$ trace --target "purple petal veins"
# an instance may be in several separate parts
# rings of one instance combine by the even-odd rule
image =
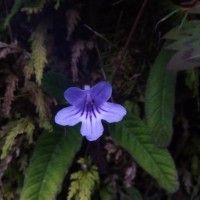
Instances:
[[[93,141],[97,139],[102,135],[104,130],[102,125],[101,120],[104,120],[110,123],[115,122],[121,121],[126,113],[126,111],[124,107],[118,104],[106,102],[111,96],[112,88],[110,84],[104,81],[99,83],[91,88],[88,86],[85,87],[85,91],[74,87],[67,89],[64,93],[65,98],[72,106],[67,107],[62,109],[56,114],[55,119],[56,123],[64,126],[67,125],[72,126],[80,122],[82,122],[81,130],[81,134],[86,137],[89,141]]]

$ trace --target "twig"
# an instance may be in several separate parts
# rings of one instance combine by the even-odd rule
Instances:
[[[104,80],[107,80],[105,72],[103,68],[103,61],[98,48],[96,44],[95,47],[95,48],[99,58],[100,62],[101,73],[102,73]]]
[[[14,96],[14,99],[22,97],[29,96],[29,93],[25,94],[23,94]],[[0,97],[0,100],[4,100],[6,98],[4,97]]]
[[[118,47],[114,44],[111,42],[105,37],[101,34],[94,30],[89,26],[85,24],[84,25],[85,27],[91,31],[100,38],[104,40],[106,42],[111,46],[117,49]]]

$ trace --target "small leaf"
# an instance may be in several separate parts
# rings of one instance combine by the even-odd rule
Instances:
[[[74,199],[83,200],[90,200],[94,189],[96,184],[99,184],[99,176],[98,169],[94,164],[93,166],[90,158],[81,158],[76,162],[79,163],[81,166],[81,170],[77,171],[70,175],[70,180],[71,180],[68,194],[67,199],[68,200]]]
[[[166,67],[167,70],[172,71],[177,71],[182,70],[195,68],[200,66],[200,50],[199,46],[190,45],[182,49],[173,55],[169,62],[168,63]]]
[[[21,200],[54,200],[56,195],[59,191],[63,180],[74,157],[76,153],[79,149],[81,144],[81,137],[79,131],[73,127],[67,129],[67,133],[64,133],[64,128],[55,128],[54,133],[50,133],[46,131],[42,134],[38,141],[30,164],[27,172],[23,189],[21,195]]]
[[[72,87],[73,85],[73,83],[67,79],[68,78],[63,75],[55,72],[49,72],[45,74],[43,78],[42,84],[41,86],[44,91],[51,96],[52,96],[62,103],[67,101],[64,98],[64,92],[68,87]]]
[[[162,50],[158,56],[151,70],[148,78],[147,83],[145,94],[145,110],[149,131],[156,145],[160,146],[165,147],[170,143],[172,135],[173,130],[172,123],[174,111],[174,97],[175,89],[176,73],[168,72],[163,69],[167,64],[172,55],[172,52],[164,50]]]
[[[12,148],[15,144],[15,139],[19,134],[26,133],[30,136],[32,135],[35,128],[35,127],[32,121],[27,117],[23,118],[21,118],[18,120],[8,123],[7,126],[3,127],[1,131],[0,132],[1,135],[4,134],[6,135],[5,141],[2,147],[1,159],[4,159],[8,154],[11,150]]]
[[[147,128],[143,122],[129,113],[123,120],[123,121],[116,124],[114,132],[112,134],[113,138],[124,148],[131,154],[139,165],[152,176],[154,177],[163,188],[169,192],[175,192],[178,188],[178,179],[176,170],[174,162],[167,149],[163,148],[158,148],[153,144],[149,134]]]

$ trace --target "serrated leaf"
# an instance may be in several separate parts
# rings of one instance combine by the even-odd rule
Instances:
[[[114,132],[112,134],[113,138],[124,148],[131,154],[139,165],[153,177],[157,180],[161,187],[162,187],[169,192],[175,192],[178,188],[178,179],[176,170],[174,162],[172,158],[167,149],[163,148],[159,148],[155,146],[151,139],[147,128],[143,122],[137,118],[130,114],[127,115],[122,122],[116,124]]]
[[[89,200],[91,199],[91,195],[93,191],[96,184],[99,184],[99,176],[98,169],[94,164],[93,166],[90,158],[81,158],[76,162],[79,163],[81,166],[81,170],[77,171],[70,175],[70,184],[67,200],[75,199],[82,200]]]
[[[26,133],[30,136],[32,135],[35,128],[35,127],[32,121],[27,117],[24,118],[21,118],[15,121],[11,122],[4,127],[3,128],[0,132],[0,134],[3,134],[5,131],[6,135],[5,133],[6,136],[4,144],[3,143],[1,151],[2,150],[1,154],[0,159],[4,159],[8,154],[12,148],[15,144],[15,139],[19,134]]]
[[[79,131],[75,127],[71,128],[67,128],[67,133],[64,133],[64,129],[60,129],[56,128],[52,134],[46,131],[42,134],[37,143],[36,148],[27,172],[24,185],[21,196],[21,200],[54,200],[56,195],[59,191],[63,180],[74,157],[76,153],[79,149],[81,144],[81,137]]]
[[[169,71],[178,71],[182,70],[195,68],[200,66],[200,47],[195,45],[189,45],[187,46],[176,53],[175,53],[169,61],[167,65],[166,64],[166,69]]]
[[[149,131],[152,138],[156,145],[160,146],[165,147],[170,143],[172,135],[173,130],[172,123],[174,111],[174,97],[175,89],[176,73],[168,72],[164,69],[172,55],[173,54],[169,51],[162,50],[159,54],[151,70],[147,81],[145,95],[145,110]]]
[[[26,79],[29,79],[32,74],[30,73],[35,73],[36,81],[39,85],[41,85],[44,69],[47,63],[47,51],[45,43],[46,41],[47,29],[49,25],[48,21],[43,21],[41,22],[40,22],[35,30],[31,35],[30,42],[31,40],[31,48],[32,52],[31,57],[28,64],[25,67],[25,71],[24,69]]]
[[[72,87],[73,85],[74,84],[63,75],[55,72],[49,72],[45,74],[42,81],[42,85],[41,86],[44,91],[51,96],[52,96],[62,103],[67,101],[64,98],[64,92],[68,87]]]

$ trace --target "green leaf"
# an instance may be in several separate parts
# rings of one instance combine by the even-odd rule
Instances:
[[[132,188],[127,188],[126,190],[131,198],[129,199],[139,200],[143,200],[141,193],[138,191],[140,190],[138,190],[134,187],[130,187]]]
[[[165,49],[179,51],[177,50],[182,50],[184,48],[189,46],[192,47],[196,47],[194,46],[198,47],[200,45],[200,41],[199,36],[194,36],[190,37],[186,37],[181,39],[179,39],[171,44],[170,44],[165,47]]]
[[[119,199],[126,200],[143,200],[141,193],[134,187],[130,187],[132,188],[126,188],[125,191],[127,193],[125,193],[121,191],[120,190],[120,194],[121,198]]]
[[[102,189],[101,187],[100,194],[100,199],[103,200],[112,200],[113,199],[112,196],[113,192],[114,194],[113,188],[111,186],[105,185]]]
[[[65,76],[55,72],[49,72],[44,75],[42,83],[42,89],[46,92],[51,96],[55,97],[56,99],[62,103],[64,103],[67,101],[64,98],[64,91],[69,87],[73,86],[73,83],[66,78]]]
[[[86,158],[81,158],[76,162],[79,163],[81,165],[81,169],[79,171],[75,172],[70,175],[70,184],[67,200],[75,199],[82,200],[90,200],[91,198],[91,196],[95,188],[96,187],[94,186],[99,184],[99,174],[98,169],[94,164],[93,166],[92,161],[90,157]]]
[[[182,27],[178,26],[172,29],[164,35],[164,39],[173,40],[177,40],[182,39],[189,36],[200,36],[200,20],[190,20],[192,21],[188,21],[184,23]]]
[[[176,73],[165,71],[165,67],[169,61],[172,55],[171,51],[162,50],[159,54],[150,72],[147,82],[145,94],[145,110],[149,131],[156,145],[160,146],[165,147],[170,143],[172,135],[173,130],[172,123],[174,111],[174,104]]]
[[[178,181],[177,174],[174,162],[172,158],[167,149],[163,148],[159,148],[155,146],[151,139],[149,134],[147,128],[143,122],[139,119],[128,113],[122,122],[116,124],[114,131],[112,134],[113,138],[124,148],[131,154],[139,165],[153,177],[157,180],[161,187],[162,187],[169,192],[175,192],[178,188]]]
[[[9,25],[10,21],[19,10],[26,1],[27,0],[15,0],[14,4],[13,5],[9,14],[10,15],[6,15],[8,16],[6,17],[3,25],[5,29],[8,25]]]
[[[21,200],[54,200],[56,195],[59,191],[63,180],[74,157],[76,153],[79,149],[81,144],[81,137],[79,131],[74,128],[67,128],[66,134],[63,129],[55,129],[54,132],[55,133],[43,132],[37,143],[36,148],[34,153],[26,175],[25,181],[21,196]]]

